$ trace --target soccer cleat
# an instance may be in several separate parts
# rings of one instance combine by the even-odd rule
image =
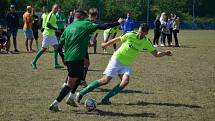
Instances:
[[[110,105],[111,103],[109,100],[109,99],[102,98],[100,104],[105,105]]]
[[[15,49],[14,52],[19,52],[19,50],[17,49]]]
[[[159,45],[162,47],[164,47],[164,44]]]
[[[66,104],[67,104],[74,107],[78,107],[78,106],[75,101],[75,100],[69,97],[68,99],[67,97]]]
[[[79,93],[77,93],[76,96],[76,100],[79,104],[81,100],[82,98],[84,96]]]
[[[49,108],[50,112],[51,111],[57,112],[62,110],[60,109],[59,109],[58,105],[51,104]]]
[[[54,65],[55,70],[56,69],[63,68],[65,68],[59,64],[58,64]]]
[[[32,62],[31,63],[31,64],[33,68],[33,69],[37,69],[36,63]]]

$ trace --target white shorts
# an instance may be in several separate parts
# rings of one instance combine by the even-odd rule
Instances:
[[[104,42],[108,42],[109,40],[113,39],[114,34],[109,34],[105,33],[103,34],[104,38]]]
[[[42,48],[46,48],[50,45],[54,46],[52,45],[58,45],[58,41],[56,37],[57,36],[44,36],[43,34]]]
[[[116,76],[118,74],[126,75],[130,76],[131,75],[131,71],[130,67],[122,65],[114,56],[112,56],[104,72],[103,73],[104,75],[112,77]]]

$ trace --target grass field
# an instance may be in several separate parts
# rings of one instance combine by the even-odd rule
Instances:
[[[125,121],[207,121],[215,121],[215,75],[215,31],[200,31],[182,30],[179,35],[180,48],[158,48],[159,50],[170,49],[175,53],[173,57],[154,58],[150,53],[141,52],[132,65],[132,75],[128,87],[121,93],[111,99],[113,104],[109,106],[98,105],[96,112],[88,112],[82,107],[76,108],[70,107],[65,104],[65,99],[60,105],[62,112],[53,113],[48,110],[50,104],[58,94],[67,73],[66,69],[58,70],[53,69],[53,53],[46,53],[40,58],[37,70],[32,70],[30,63],[35,53],[25,53],[24,38],[21,29],[18,34],[18,45],[21,52],[17,54],[0,54],[0,121],[86,121],[110,121],[114,120]],[[103,55],[102,50],[98,47],[99,54],[90,54],[91,64],[87,77],[87,82],[100,78],[104,70],[113,51],[112,47],[108,47],[109,54]],[[84,97],[82,101],[90,97],[95,98],[98,102],[102,96],[108,92],[120,79],[114,78],[110,84],[95,90]],[[148,37],[153,38],[152,29]],[[102,40],[102,34],[100,34],[98,40]]]

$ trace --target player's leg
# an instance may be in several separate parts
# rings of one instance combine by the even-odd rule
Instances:
[[[104,36],[104,41],[105,43],[109,41],[108,40],[110,36],[110,34],[105,33],[103,34]],[[104,53],[107,53],[106,49],[103,49]]]
[[[86,74],[87,76],[88,69],[90,65],[89,54],[87,53],[84,60],[84,73],[83,77],[81,81],[81,85],[84,87],[87,87],[86,78]]]
[[[57,36],[53,36],[52,38],[51,36],[51,42],[50,40],[52,47],[53,45],[54,51],[54,68],[63,68],[63,66],[61,66],[58,62],[58,41],[56,37]]]
[[[50,42],[49,44],[50,40],[50,37],[46,36],[43,36],[42,46],[41,50],[40,50],[37,52],[35,57],[31,63],[31,64],[33,68],[33,69],[37,69],[36,65],[38,60],[46,50],[46,48],[49,46]]]
[[[97,80],[95,80],[92,82],[86,87],[79,92],[76,97],[77,102],[81,102],[80,101],[84,95],[92,91],[96,88],[100,87],[100,86],[108,84],[112,78],[112,77],[104,75],[101,79]]]
[[[16,37],[17,39],[17,34],[18,30],[16,29],[14,29],[11,34],[12,34],[13,38],[14,50],[15,52],[19,52],[19,50],[17,48],[17,42]]]
[[[89,84],[88,85],[87,87],[83,89],[78,93],[76,98],[79,103],[81,99],[85,94],[86,94],[96,88],[98,88],[98,87],[109,83],[112,78],[113,77],[117,74],[118,70],[118,63],[116,59],[112,56],[112,57],[109,62],[103,74],[105,75],[101,78],[102,79],[96,80],[94,81]]]
[[[93,43],[94,54],[98,53],[97,52],[97,40],[94,40]]]
[[[84,68],[83,60],[79,60],[77,61],[72,61],[66,62],[68,73],[68,78],[66,86],[65,84],[64,86],[61,90],[58,96],[50,106],[50,108],[49,109],[53,111],[59,111],[58,105],[72,89],[73,92],[75,92],[79,83],[79,78],[82,78],[83,76],[83,71],[84,73],[83,66]]]
[[[111,101],[110,103],[109,99],[114,96],[120,92],[128,85],[129,81],[129,75],[125,74],[124,75],[122,74],[119,75],[121,82],[114,87],[113,87],[111,91],[107,92],[109,93],[107,94],[102,98],[101,103],[104,104],[111,104]]]
[[[173,30],[173,33],[175,41],[175,47],[179,47],[178,38],[177,36],[178,30]]]

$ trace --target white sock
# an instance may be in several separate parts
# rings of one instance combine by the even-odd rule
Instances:
[[[60,103],[56,100],[54,100],[52,104],[53,105],[58,105]]]

